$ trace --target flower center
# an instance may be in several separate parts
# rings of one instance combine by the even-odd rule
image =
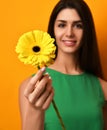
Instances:
[[[39,52],[40,51],[40,47],[39,46],[35,46],[32,48],[34,52]]]

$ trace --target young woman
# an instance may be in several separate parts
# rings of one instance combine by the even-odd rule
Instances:
[[[44,67],[37,72],[36,75],[27,79],[21,84],[20,89],[19,98],[20,96],[20,107],[22,122],[22,130],[61,130],[61,126],[58,119],[54,109],[51,103],[52,99],[54,98],[64,123],[66,130],[103,130],[104,127],[103,112],[102,112],[105,101],[107,101],[107,82],[103,78],[99,55],[94,25],[91,13],[89,8],[86,3],[82,0],[60,0],[55,7],[51,15],[48,28],[48,32],[55,40],[55,44],[57,47],[55,62],[50,66],[46,68]],[[48,72],[49,73],[43,76],[44,72]]]

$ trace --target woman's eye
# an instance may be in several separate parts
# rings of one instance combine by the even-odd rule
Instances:
[[[81,24],[75,24],[74,27],[79,29],[83,29],[83,25]]]
[[[65,24],[60,24],[57,26],[61,28],[65,27]]]

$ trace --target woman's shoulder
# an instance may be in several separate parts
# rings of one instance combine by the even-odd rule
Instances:
[[[21,82],[19,88],[19,92],[20,94],[23,93],[28,83],[32,77],[31,75],[30,77],[28,77]]]
[[[105,99],[107,102],[107,81],[103,80],[104,79],[99,78],[100,83],[102,87],[103,92],[104,92]]]

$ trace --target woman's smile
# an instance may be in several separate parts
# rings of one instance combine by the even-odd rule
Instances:
[[[62,42],[63,42],[65,46],[72,47],[76,45],[77,41],[75,40],[62,40]]]

